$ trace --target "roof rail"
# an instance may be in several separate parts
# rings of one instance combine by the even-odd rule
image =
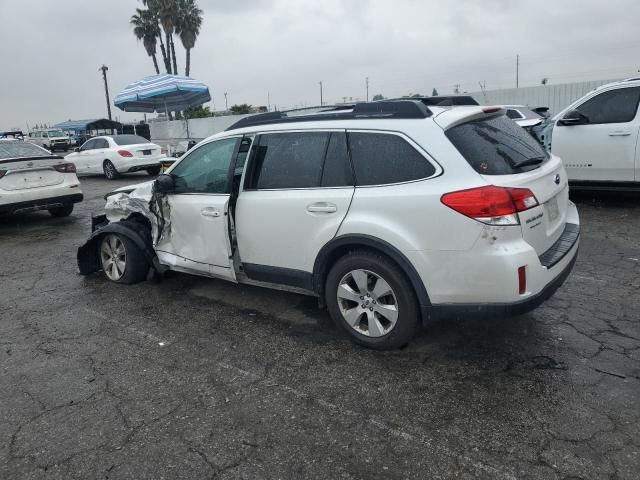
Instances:
[[[228,131],[253,126],[273,124],[317,121],[388,118],[397,119],[418,119],[431,117],[432,113],[420,100],[403,100],[384,102],[358,103],[352,106],[341,106],[329,107],[320,113],[287,116],[287,112],[273,112],[254,115],[243,118],[226,129]]]

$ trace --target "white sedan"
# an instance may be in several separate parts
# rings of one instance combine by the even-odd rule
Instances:
[[[71,214],[75,203],[82,201],[83,196],[78,179],[76,175],[74,165],[42,148],[27,142],[0,139],[0,216],[42,210],[48,210],[53,217],[64,217]]]
[[[102,173],[109,179],[116,179],[120,174],[145,170],[150,175],[154,176],[160,173],[161,168],[160,161],[164,156],[159,145],[154,144],[142,137],[135,135],[97,136],[88,140],[74,153],[69,155],[65,158],[74,164],[78,174],[98,174]]]

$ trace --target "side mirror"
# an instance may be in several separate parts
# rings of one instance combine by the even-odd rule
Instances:
[[[581,125],[588,124],[589,120],[587,116],[582,113],[578,110],[570,110],[558,121],[558,125],[565,126]]]
[[[82,150],[78,147],[76,147],[75,149],[74,147],[74,152],[79,152]]]
[[[171,175],[167,174],[159,174],[154,183],[154,188],[157,192],[162,193],[169,193],[175,190],[175,183],[174,179]]]

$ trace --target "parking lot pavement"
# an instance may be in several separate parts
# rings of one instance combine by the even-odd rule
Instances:
[[[583,227],[580,257],[572,276],[556,296],[535,312],[516,318],[495,318],[482,321],[445,320],[426,329],[422,336],[403,350],[382,353],[357,348],[333,328],[325,312],[318,311],[310,298],[178,274],[169,275],[163,282],[125,286],[109,283],[99,274],[83,278],[76,273],[75,252],[89,232],[89,212],[102,210],[102,195],[115,187],[149,179],[141,174],[112,182],[96,177],[81,179],[86,199],[69,218],[52,219],[45,212],[0,220],[0,362],[0,479],[134,478],[429,479],[637,479],[640,471],[640,198],[581,196],[578,200]]]

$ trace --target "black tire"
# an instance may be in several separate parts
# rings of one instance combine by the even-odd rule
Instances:
[[[69,204],[66,204],[60,207],[57,207],[48,209],[48,211],[51,215],[52,216],[57,218],[62,217],[67,217],[73,212],[74,206],[73,202]]]
[[[103,161],[103,171],[107,179],[112,180],[117,179],[120,175],[113,164],[108,159]]]
[[[98,249],[99,262],[100,268],[104,271],[107,278],[115,283],[132,284],[138,283],[146,279],[150,266],[143,252],[138,248],[134,242],[127,237],[116,233],[108,233],[101,237]],[[103,254],[103,247],[105,243],[109,243],[112,237],[117,238],[124,247],[125,254],[124,261],[124,268],[121,277],[116,278],[105,271],[106,266],[110,264],[105,262],[105,258]]]
[[[377,252],[366,250],[356,250],[349,253],[338,260],[332,267],[327,277],[325,287],[325,297],[329,312],[335,323],[348,334],[355,343],[372,349],[383,350],[399,348],[405,346],[417,333],[420,322],[420,312],[413,288],[406,276],[398,266],[387,257]],[[343,316],[337,297],[338,287],[345,276],[356,270],[365,270],[379,277],[388,283],[394,295],[397,312],[397,319],[395,324],[388,332],[381,336],[373,337],[362,333],[349,325]]]
[[[159,166],[155,166],[147,168],[146,171],[150,176],[158,176],[161,170],[161,166],[157,165]]]

